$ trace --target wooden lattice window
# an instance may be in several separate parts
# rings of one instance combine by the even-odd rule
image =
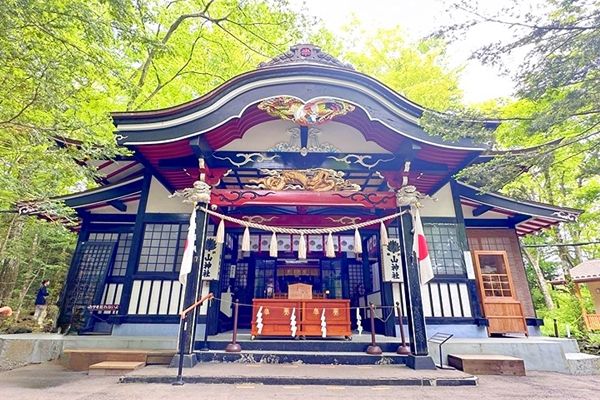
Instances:
[[[501,297],[512,298],[513,296],[510,273],[508,266],[508,261],[506,252],[502,251],[475,251],[475,261],[479,272],[481,289],[482,294],[486,297]]]

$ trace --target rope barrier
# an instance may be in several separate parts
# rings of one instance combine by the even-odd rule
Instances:
[[[350,311],[358,309],[361,310],[367,310],[371,308],[367,305],[368,306],[346,307],[326,307],[318,306],[319,310],[325,309],[326,310],[331,310],[335,309],[340,310],[350,310]],[[208,301],[219,301],[226,304],[234,305],[236,301],[231,301],[225,300],[218,298],[213,298]],[[267,306],[262,304],[263,307],[268,307],[269,309],[278,310],[290,309],[290,307],[278,306]],[[396,306],[386,306],[380,305],[382,306],[374,305],[378,309],[394,309]],[[254,307],[254,304],[240,303],[239,304],[240,307]],[[298,299],[297,301],[301,302],[303,299]],[[281,299],[283,301],[290,299]],[[318,298],[314,300],[319,300]]]
[[[199,207],[200,210],[226,221],[234,223],[238,225],[270,232],[287,234],[310,235],[336,233],[358,229],[368,226],[381,223],[398,217],[408,212],[407,210],[383,217],[359,223],[348,225],[335,227],[321,228],[307,228],[303,229],[272,226],[262,224],[249,221],[242,220],[222,214],[204,207]]]

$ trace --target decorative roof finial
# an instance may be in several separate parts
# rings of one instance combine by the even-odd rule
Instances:
[[[352,65],[342,62],[328,53],[322,52],[320,48],[311,44],[296,44],[298,45],[291,46],[289,51],[273,58],[272,60],[265,62],[259,64],[259,68],[263,68],[294,64],[320,64],[340,68],[354,70]]]

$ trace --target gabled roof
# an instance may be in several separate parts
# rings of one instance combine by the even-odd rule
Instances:
[[[50,199],[52,203],[61,202],[75,210],[79,215],[96,208],[111,206],[117,211],[123,212],[127,210],[127,204],[140,200],[144,176],[138,176],[119,182],[106,184],[102,186],[73,194]],[[38,202],[21,202],[16,204],[19,214],[34,215],[50,221],[58,221],[66,225],[75,230],[79,229],[79,223],[73,224],[72,221],[68,221],[61,217],[57,216],[55,212],[49,211]]]
[[[564,207],[560,207],[537,202],[513,199],[497,193],[486,193],[475,187],[461,182],[457,182],[456,189],[463,205],[473,207],[485,219],[485,212],[495,212],[506,215],[515,225],[515,229],[520,236],[535,232],[562,222],[574,222],[583,211],[581,210]]]
[[[591,260],[585,261],[573,268],[569,270],[569,274],[574,282],[581,282],[600,281],[600,258],[595,260]]]

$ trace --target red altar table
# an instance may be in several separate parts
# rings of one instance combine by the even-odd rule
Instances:
[[[253,337],[266,336],[291,336],[290,318],[293,311],[295,309],[297,331],[295,336],[322,336],[321,325],[321,317],[325,309],[327,337],[351,337],[350,301],[343,299],[253,299],[253,313],[251,333]],[[262,306],[262,331],[259,335],[256,323],[257,314]]]

